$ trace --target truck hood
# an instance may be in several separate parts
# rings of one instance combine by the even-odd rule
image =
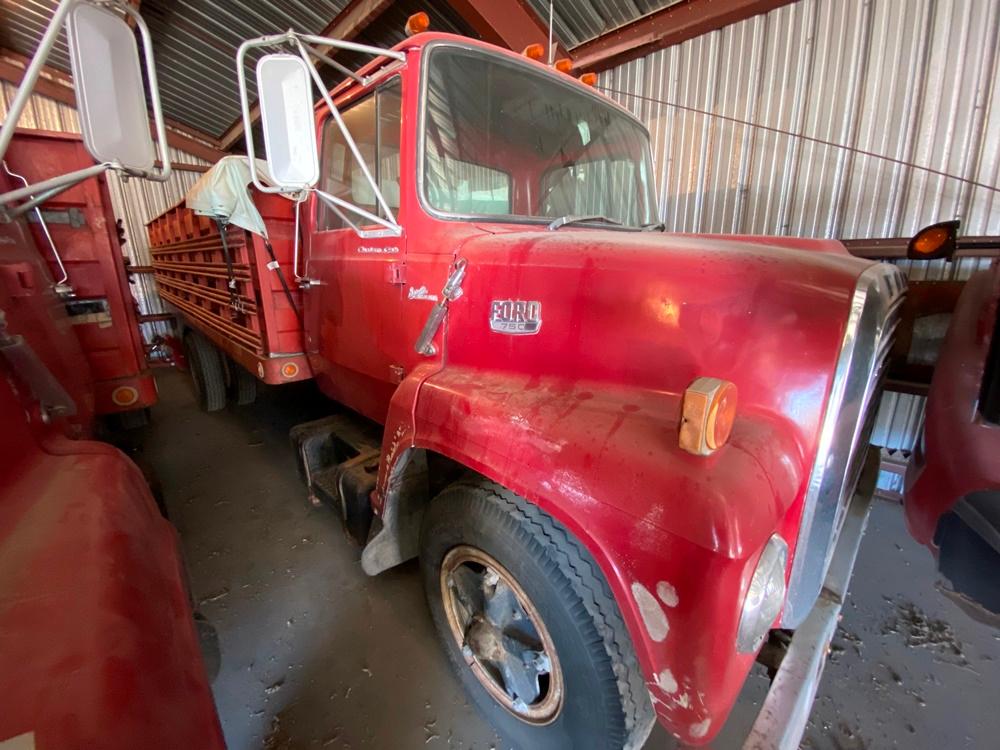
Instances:
[[[805,390],[812,398],[833,369],[857,278],[871,262],[854,258],[836,241],[582,230],[513,232],[473,236],[462,245],[458,254],[469,262],[462,307],[469,313],[468,329],[449,342],[449,360],[484,364],[484,348],[489,366],[500,369],[617,383],[625,386],[681,393],[696,376],[709,375],[733,380],[740,389],[740,402],[799,417]],[[494,300],[538,302],[542,324],[536,335],[507,335],[490,331],[490,312]]]

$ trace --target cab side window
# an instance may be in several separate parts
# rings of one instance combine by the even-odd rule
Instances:
[[[342,113],[343,120],[354,140],[371,174],[391,209],[396,212],[399,206],[399,175],[401,87],[397,77]],[[370,213],[385,217],[376,200],[375,194],[350,150],[337,123],[330,117],[323,128],[320,186],[321,190],[356,205]],[[340,213],[359,226],[369,224],[363,217],[345,209],[335,209],[320,198],[318,202],[317,231],[328,231],[350,226]]]

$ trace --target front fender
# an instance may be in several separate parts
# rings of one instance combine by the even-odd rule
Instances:
[[[735,638],[743,595],[761,548],[776,530],[791,541],[801,508],[798,500],[808,468],[790,428],[768,414],[740,413],[728,445],[709,458],[683,453],[677,446],[680,395],[450,366],[421,376],[397,393],[387,426],[377,505],[385,511],[400,460],[410,446],[438,452],[505,486],[540,506],[572,531],[600,565],[623,614],[660,718],[685,742],[704,743],[722,726],[755,656],[735,652]]]
[[[699,457],[684,452],[677,446],[681,395],[601,384],[571,383],[561,379],[448,367],[424,380],[413,413],[413,444],[432,449],[465,464],[540,505],[567,509],[584,524],[597,506],[609,506],[639,522],[730,559],[742,559],[762,546],[797,498],[809,468],[791,429],[780,419],[761,413],[739,413],[729,443],[710,457]]]

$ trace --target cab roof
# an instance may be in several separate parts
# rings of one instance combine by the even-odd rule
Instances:
[[[444,43],[456,44],[468,48],[481,50],[485,53],[499,55],[536,69],[591,95],[598,95],[604,102],[613,106],[646,128],[631,111],[593,87],[582,83],[574,76],[560,72],[548,65],[513,51],[478,39],[450,33],[429,31],[416,34],[394,45],[391,50],[409,54],[422,51],[426,47],[433,44]],[[394,59],[383,55],[371,59],[355,71],[359,76],[375,78],[381,69],[388,69],[399,62]],[[347,77],[331,90],[331,97],[335,100],[352,98],[358,89],[367,89],[370,84],[363,86]],[[323,102],[318,102],[317,107],[321,106]]]

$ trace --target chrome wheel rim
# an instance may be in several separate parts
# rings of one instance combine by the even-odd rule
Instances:
[[[478,680],[493,698],[518,719],[534,725],[548,724],[558,716],[563,704],[564,682],[558,658],[550,636],[537,610],[523,589],[508,571],[486,552],[467,545],[461,545],[450,550],[441,565],[440,580],[442,598],[449,629],[467,664]]]

